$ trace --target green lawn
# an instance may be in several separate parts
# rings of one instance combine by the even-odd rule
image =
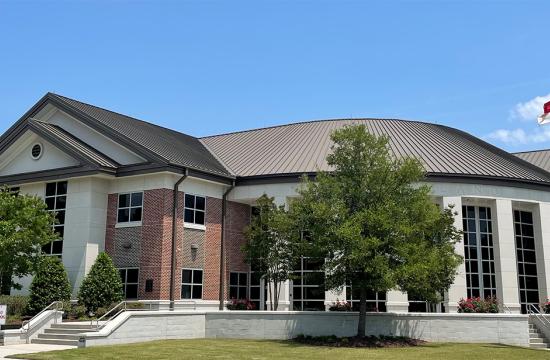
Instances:
[[[485,360],[494,359],[502,360],[511,359],[527,360],[532,359],[550,359],[550,351],[528,349],[495,344],[449,344],[437,343],[417,347],[386,349],[370,349],[315,347],[284,341],[267,341],[216,339],[202,339],[198,340],[183,340],[159,341],[144,343],[113,346],[106,346],[23,355],[17,357],[23,359],[57,359],[61,360],[70,359],[89,360],[114,359],[137,359],[141,360],[152,359],[228,359],[232,360],[241,359],[331,359],[337,360],[354,359],[405,359],[409,360],[422,359],[481,359]]]

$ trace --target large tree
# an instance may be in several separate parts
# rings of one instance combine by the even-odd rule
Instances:
[[[3,187],[0,191],[0,289],[21,288],[20,284],[15,280],[20,277],[31,274],[35,269],[41,255],[41,246],[59,238],[52,226],[55,221],[54,215],[46,210],[46,206],[42,199],[35,196],[17,194]]]
[[[273,199],[264,194],[257,201],[256,212],[251,219],[251,223],[245,231],[247,242],[243,248],[247,261],[253,264],[254,269],[264,280],[268,289],[268,296],[270,301],[271,309],[277,311],[281,287],[282,283],[290,278],[299,252],[296,248],[298,244],[297,238],[298,236],[284,206],[276,206]]]
[[[462,260],[454,251],[455,243],[460,240],[461,234],[453,226],[453,212],[451,208],[439,209],[430,196],[431,187],[421,184],[426,175],[420,162],[412,158],[397,158],[391,153],[388,137],[378,137],[369,133],[364,125],[354,125],[335,130],[331,136],[333,145],[327,161],[332,169],[328,172],[319,172],[314,182],[306,179],[299,191],[300,197],[291,204],[291,210],[301,227],[308,232],[311,244],[325,255],[326,289],[339,289],[347,281],[351,281],[352,287],[360,291],[360,314],[358,326],[358,336],[365,336],[367,291],[383,292],[394,289],[410,292],[430,300],[435,300],[438,293],[447,289],[453,282],[457,267]]]

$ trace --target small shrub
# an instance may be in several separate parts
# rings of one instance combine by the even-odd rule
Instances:
[[[66,301],[70,300],[71,294],[71,289],[66,270],[60,260],[55,257],[43,257],[40,261],[37,271],[31,283],[29,301],[27,305],[27,314],[34,315],[55,301]]]
[[[85,306],[88,312],[95,313],[97,309],[102,307],[107,308],[113,303],[117,303],[121,301],[123,297],[122,284],[118,270],[115,267],[110,257],[105,253],[100,253],[90,271],[81,284],[78,296],[79,303]]]
[[[329,307],[329,311],[339,311],[341,312],[352,311],[352,305],[350,302],[337,300],[337,301],[332,303]]]
[[[499,313],[499,305],[498,300],[494,297],[488,297],[485,299],[478,297],[473,297],[475,298],[460,299],[459,303],[458,312],[461,313]]]
[[[256,307],[254,303],[247,299],[232,299],[230,304],[226,306],[228,310],[256,310]]]
[[[76,304],[72,304],[66,308],[65,312],[66,312],[69,319],[76,320],[81,319],[86,317],[86,308],[82,305]]]
[[[550,314],[550,299],[547,299],[541,306],[541,311],[545,314]]]
[[[25,311],[29,300],[29,296],[13,295],[2,295],[0,298],[0,304],[7,305],[7,315],[10,316],[19,317],[25,314]]]

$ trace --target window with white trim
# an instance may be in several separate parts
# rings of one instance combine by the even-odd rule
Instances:
[[[477,297],[485,298],[496,296],[496,279],[495,262],[493,244],[492,219],[490,207],[472,206],[462,206],[463,218],[464,243],[467,291],[468,298]]]
[[[292,289],[293,293],[292,304],[293,310],[300,311],[310,311],[314,310],[321,311],[325,311],[325,306],[324,302],[325,298],[325,274],[322,268],[324,264],[324,258],[319,258],[301,257],[295,267],[293,285]]]
[[[125,299],[138,299],[139,275],[139,268],[120,268],[119,272],[123,286],[123,291]]]
[[[368,290],[367,293],[367,297],[366,306],[367,312],[386,312],[386,292],[377,292]],[[346,281],[346,301],[352,304],[352,311],[359,311],[360,303],[360,289],[357,287],[353,288],[351,281]]]
[[[230,299],[248,299],[248,272],[230,272],[229,295]]]
[[[66,180],[58,182],[47,183],[46,186],[45,196],[44,200],[48,211],[55,213],[56,220],[57,220],[53,227],[59,239],[51,242],[42,246],[42,252],[47,255],[61,256],[63,249],[63,243],[67,193],[68,184]]]
[[[117,219],[117,223],[134,223],[142,221],[143,203],[143,192],[135,192],[131,193],[122,193],[118,195],[118,204]]]
[[[203,281],[203,270],[199,269],[182,269],[182,276],[181,299],[202,299]]]
[[[205,225],[205,206],[206,198],[202,196],[195,195],[189,194],[185,194],[184,209],[184,222],[188,224],[201,225]]]
[[[530,306],[534,306],[538,308],[540,300],[539,295],[539,288],[536,256],[535,235],[532,212],[528,211],[514,210],[514,220],[516,244],[518,276],[521,312],[525,314],[528,313]]]

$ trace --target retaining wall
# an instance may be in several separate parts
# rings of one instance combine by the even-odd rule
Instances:
[[[80,340],[80,347],[90,346],[127,343],[166,339],[216,338],[269,339],[290,339],[300,334],[317,336],[324,335],[351,336],[356,333],[358,317],[358,313],[316,312],[229,311],[210,312],[128,311],[122,314],[97,333],[86,333]],[[413,314],[376,313],[367,315],[366,332],[370,335],[384,335],[405,336],[433,342],[452,342],[497,343],[524,346],[529,346],[528,316],[511,314]]]

